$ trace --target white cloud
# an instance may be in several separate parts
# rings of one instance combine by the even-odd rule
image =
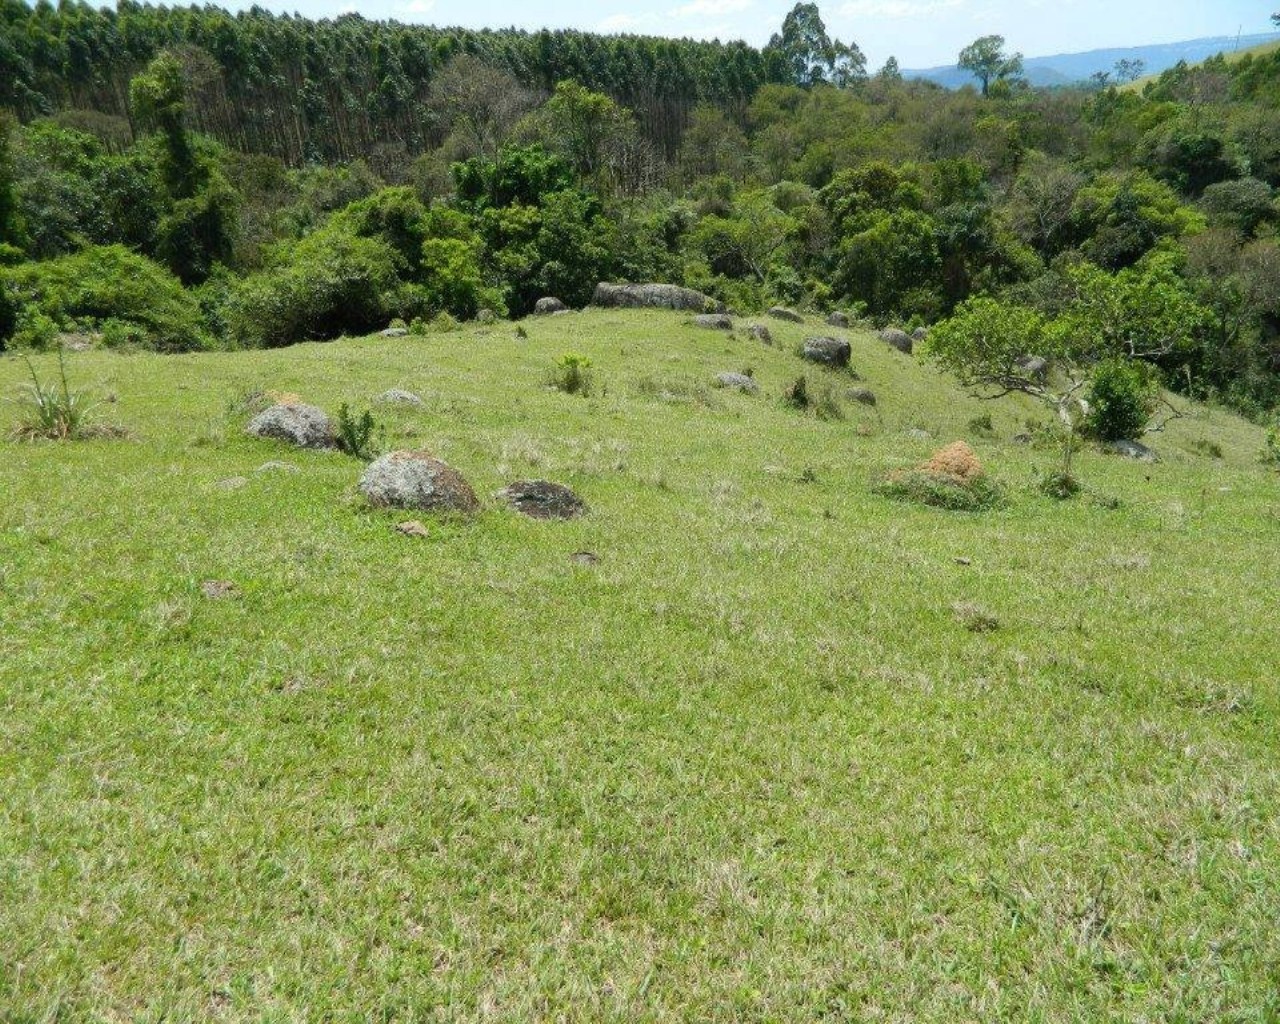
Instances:
[[[671,11],[672,17],[687,18],[713,16],[720,16],[744,11],[752,6],[754,0],[690,0],[690,2]]]
[[[432,12],[435,6],[435,0],[410,0],[399,5],[398,10],[400,13],[408,15],[425,15]]]
[[[850,0],[839,8],[839,14],[848,17],[908,18],[934,14],[963,6],[966,0]]]

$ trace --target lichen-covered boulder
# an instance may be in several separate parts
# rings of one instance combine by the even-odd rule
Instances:
[[[478,509],[479,503],[473,490],[458,471],[426,452],[401,450],[382,456],[367,467],[358,484],[359,489],[369,502],[376,506],[439,512],[473,513]]]
[[[834,311],[827,316],[826,321],[827,325],[842,328],[849,328],[850,324],[850,320],[846,313],[838,311]]]
[[[586,505],[578,495],[566,486],[543,480],[514,482],[496,493],[495,497],[528,517],[539,519],[572,519],[586,512]]]
[[[788,308],[779,306],[775,306],[768,311],[768,315],[776,319],[796,323],[803,323],[803,317],[797,312]]]
[[[415,393],[402,389],[392,388],[378,396],[377,401],[384,404],[400,404],[416,406],[424,405],[423,399]]]
[[[738,390],[750,394],[758,393],[759,388],[757,381],[752,377],[742,373],[732,372],[724,372],[717,375],[716,382],[718,387]]]
[[[619,284],[602,282],[596,286],[592,301],[593,306],[609,308],[656,308],[699,313],[710,311],[725,312],[725,305],[698,291],[669,284],[652,283],[644,284]]]
[[[336,431],[329,417],[319,407],[298,403],[282,403],[265,409],[251,420],[247,428],[249,435],[288,442],[302,448],[313,449],[326,449],[337,447]]]
[[[923,342],[929,335],[929,331],[927,327],[920,326],[915,329],[911,335],[912,340],[917,343]]]
[[[726,314],[705,314],[695,317],[694,322],[695,326],[706,329],[731,331],[733,327],[732,318]]]
[[[548,296],[537,300],[534,307],[534,314],[540,316],[545,316],[566,311],[567,307],[559,298]]]
[[[914,348],[914,342],[912,336],[897,328],[889,328],[881,331],[879,335],[880,339],[895,349],[907,355],[911,355]]]
[[[841,368],[848,366],[851,358],[851,346],[847,340],[828,337],[811,337],[804,340],[802,351],[803,358],[810,361],[832,367]]]

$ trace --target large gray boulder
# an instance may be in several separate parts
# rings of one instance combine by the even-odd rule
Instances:
[[[534,314],[540,316],[544,316],[566,311],[568,307],[558,298],[549,296],[538,299],[534,308]]]
[[[698,291],[669,284],[654,283],[642,284],[621,284],[602,282],[595,289],[592,304],[599,307],[614,308],[656,308],[699,313],[710,311],[725,312],[723,304]]]
[[[850,328],[850,320],[846,313],[838,311],[834,311],[827,316],[826,321],[827,325],[840,328]]]
[[[847,340],[828,337],[810,337],[803,342],[802,355],[806,360],[837,368],[848,367],[851,356],[851,346]]]
[[[358,484],[359,489],[371,504],[377,506],[440,512],[472,513],[478,509],[479,504],[474,492],[465,479],[449,465],[422,451],[395,451],[379,458],[367,467]]]
[[[796,323],[802,323],[803,319],[802,315],[795,311],[785,307],[775,306],[768,311],[769,316],[779,320]]]
[[[395,327],[389,327],[379,332],[379,336],[385,338],[401,338],[406,337],[410,333],[407,328],[397,326]]]
[[[543,480],[514,482],[496,493],[495,497],[522,514],[534,519],[572,519],[586,512],[586,505],[574,491],[563,485]]]
[[[706,329],[730,331],[733,329],[733,319],[726,314],[704,314],[695,317],[694,322],[695,326]]]
[[[313,449],[326,449],[337,447],[336,431],[329,417],[318,407],[296,403],[274,405],[266,409],[253,418],[248,425],[247,433],[256,437],[284,441],[302,448]]]
[[[759,386],[753,377],[738,372],[724,372],[717,375],[716,383],[718,387],[733,389],[750,394],[758,393]]]
[[[912,355],[914,347],[914,341],[911,335],[897,328],[889,328],[881,331],[879,335],[880,339],[893,348],[907,355]]]

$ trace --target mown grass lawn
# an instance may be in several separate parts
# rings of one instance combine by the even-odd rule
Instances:
[[[1152,467],[1089,451],[1079,458],[1086,494],[1059,504],[1034,490],[1055,454],[1010,443],[1034,405],[981,403],[868,335],[854,335],[854,366],[880,401],[828,422],[784,408],[780,393],[804,368],[790,350],[812,328],[771,323],[778,347],[692,328],[677,314],[596,312],[529,322],[524,341],[507,324],[423,338],[350,340],[278,351],[182,356],[76,354],[71,375],[114,399],[98,416],[131,429],[132,440],[0,445],[0,1021],[967,1021],[1268,1021],[1280,1018],[1280,603],[1280,477],[1258,466],[1259,431],[1225,414],[1193,412],[1150,441],[1164,458]],[[371,511],[355,492],[359,463],[246,438],[237,401],[261,388],[362,408],[391,386],[422,394],[424,409],[375,407],[396,446],[426,447],[464,472],[484,498],[511,479],[544,477],[574,486],[592,511],[571,523],[529,522],[492,503],[473,522],[430,522],[427,540],[398,535],[396,513]],[[956,438],[968,438],[1007,493],[1001,509],[971,516],[903,504],[872,493],[875,480]],[[545,372],[565,350],[592,358],[598,392],[582,399],[544,387]],[[712,374],[751,366],[763,387],[756,397],[710,389]],[[952,606],[970,602],[999,623],[993,632],[970,632]],[[0,358],[0,393],[12,395],[26,368]],[[234,582],[233,598],[206,599],[206,580]],[[985,412],[995,420],[989,439],[967,425]],[[290,461],[299,472],[257,471],[268,460]]]

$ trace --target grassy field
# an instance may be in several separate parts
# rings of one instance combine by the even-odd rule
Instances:
[[[1280,41],[1275,41],[1233,51],[1225,51],[1223,55],[1228,64],[1236,63],[1248,56],[1257,57],[1263,57],[1280,49]],[[1128,91],[1141,92],[1147,84],[1153,83],[1159,80],[1160,74],[1152,74],[1143,76],[1120,87],[1121,91]]]
[[[278,351],[164,357],[89,353],[70,357],[71,375],[111,400],[98,415],[131,430],[131,440],[0,444],[0,1021],[1272,1021],[1280,1019],[1280,609],[1280,477],[1259,467],[1260,431],[1226,414],[1193,411],[1148,440],[1164,458],[1154,466],[1087,451],[1078,462],[1087,493],[1059,504],[1034,489],[1054,453],[1009,442],[1036,406],[980,402],[868,335],[853,335],[854,366],[880,402],[825,421],[784,407],[779,395],[803,368],[791,348],[815,328],[772,323],[778,348],[691,327],[679,314],[593,312],[530,322],[525,340],[504,324],[421,338],[350,340]],[[299,452],[244,436],[243,395],[265,388],[362,408],[391,386],[419,392],[423,409],[378,408],[394,445],[429,448],[466,474],[488,505],[474,521],[430,522],[426,540],[397,534],[399,514],[369,510],[354,489],[362,466],[343,454]],[[873,482],[956,438],[968,439],[1006,492],[1004,506],[981,514],[947,513],[875,495]],[[505,482],[534,476],[573,485],[592,511],[569,524],[528,521],[486,499]],[[586,399],[546,388],[545,372],[565,350],[591,357],[598,390]],[[711,389],[712,374],[752,366],[763,390],[755,397]],[[13,396],[26,368],[0,358],[0,394]],[[999,628],[967,630],[956,604],[973,604]],[[231,599],[206,599],[206,580],[233,582]],[[975,432],[969,421],[989,412],[995,433]],[[258,471],[275,459],[300,471]]]

